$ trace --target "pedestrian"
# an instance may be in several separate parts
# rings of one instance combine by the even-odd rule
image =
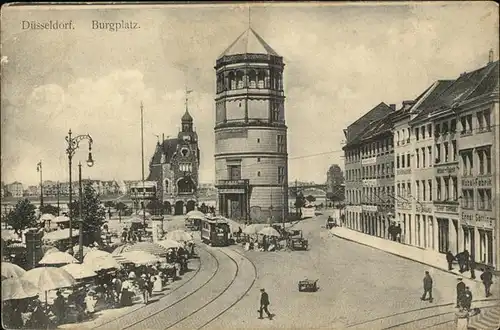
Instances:
[[[448,266],[448,270],[450,270],[450,272],[453,268],[452,269],[452,264],[455,259],[454,255],[450,252],[452,251],[448,251],[446,254],[446,258]]]
[[[486,267],[486,268],[480,277],[483,283],[485,290],[485,296],[487,297],[491,296],[490,289],[492,282],[492,275],[491,271],[489,267]]]
[[[145,274],[142,274],[138,281],[138,287],[142,294],[144,304],[148,304],[149,300],[149,287],[147,279]]]
[[[464,271],[469,271],[469,265],[470,255],[468,251],[469,250],[465,250],[463,251],[464,261]]]
[[[431,303],[433,302],[432,293],[432,289],[433,281],[428,271],[425,271],[425,275],[423,281],[423,286],[424,292],[421,298],[421,300],[425,301],[427,293],[429,293],[429,302]]]
[[[460,308],[461,307],[462,297],[466,289],[465,283],[462,280],[462,278],[458,278],[458,283],[456,287],[457,297],[457,301],[456,308]]]
[[[263,319],[263,312],[265,312],[270,320],[271,319],[273,315],[269,312],[268,307],[268,305],[270,305],[268,293],[264,291],[266,290],[262,288],[260,291],[261,291],[260,303],[260,307],[258,311],[260,316],[259,315],[259,319]]]
[[[462,273],[466,270],[465,269],[464,255],[462,251],[455,256],[456,261],[457,260],[459,267],[459,272]]]
[[[469,267],[471,275],[471,279],[475,279],[476,278],[475,274],[475,270],[476,266],[475,260],[473,255],[471,255],[469,261]]]
[[[402,239],[401,240],[402,230],[400,224],[398,224],[396,228],[395,232],[397,239],[397,240],[400,244]]]
[[[466,287],[464,292],[462,296],[462,307],[468,311],[472,310],[471,309],[471,305],[473,297],[473,296],[469,288],[470,287]]]

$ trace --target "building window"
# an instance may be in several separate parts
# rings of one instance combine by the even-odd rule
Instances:
[[[435,130],[434,135],[437,139],[440,135],[440,133],[441,127],[440,129],[440,124],[436,124],[435,126]]]
[[[473,154],[472,150],[467,151],[461,152],[462,166],[462,175],[465,176],[469,176],[473,174]]]
[[[407,160],[406,165],[407,167],[411,167],[411,155],[409,154],[406,155]]]
[[[228,165],[229,179],[230,180],[241,180],[241,165],[230,165],[229,167]]]
[[[436,144],[435,151],[436,149],[436,155],[435,162],[436,164],[440,163],[441,153],[441,146],[440,144]]]
[[[449,191],[450,179],[449,177],[444,177],[444,200],[447,201],[450,199]]]
[[[426,184],[425,180],[423,180],[421,181],[422,193],[422,201],[426,201],[427,194],[425,193],[427,192],[426,189]]]
[[[491,174],[491,146],[486,147],[480,148],[476,150],[479,162],[479,175],[490,174]]]
[[[419,149],[416,149],[416,168],[419,168],[420,166],[420,156]]]
[[[429,138],[432,137],[432,124],[428,124],[427,127],[428,136]]]
[[[428,167],[431,167],[432,165],[433,158],[432,157],[432,147],[430,146],[428,146]]]
[[[462,192],[461,206],[466,209],[473,209],[474,207],[474,190],[472,189],[463,189]]]
[[[415,131],[416,142],[417,141],[419,141],[420,134],[419,133],[419,129],[418,127],[414,129]]]
[[[261,160],[261,158],[257,158],[257,162],[260,162]]]
[[[438,177],[436,179],[436,186],[437,192],[437,196],[436,196],[438,201],[440,201],[442,196],[441,191],[441,179],[442,178]]]
[[[259,177],[261,176],[261,172],[259,170],[257,173],[258,178]]]
[[[484,129],[489,131],[490,129],[491,131],[491,113],[490,109],[487,109],[483,111],[484,121]]]
[[[461,117],[460,119],[461,123],[461,135],[470,134],[472,133],[472,128],[473,130],[472,123],[472,115],[470,114],[471,115],[466,115]]]
[[[277,146],[278,152],[283,153],[286,151],[285,136],[283,135],[277,135]]]
[[[257,143],[260,143],[260,138],[257,138]]]
[[[452,119],[451,122],[450,132],[453,133],[457,132],[456,131],[456,126],[457,124],[456,119]]]
[[[444,161],[445,163],[449,162],[450,158],[449,160],[449,146],[448,142],[444,142],[443,146],[444,150]]]
[[[278,168],[278,183],[280,184],[284,184],[285,182],[285,168],[281,166],[279,167]]]
[[[452,177],[451,179],[453,187],[452,193],[452,197],[453,201],[457,201],[458,199],[458,182],[457,177]]]
[[[400,159],[398,154],[396,157],[396,168],[399,169],[400,167]]]
[[[442,125],[443,136],[444,135],[445,135],[449,133],[448,127],[448,123],[446,122],[445,121]]]
[[[426,161],[425,148],[421,148],[422,160],[422,167],[425,168],[426,166]]]
[[[422,125],[421,130],[422,139],[425,139],[425,135],[426,131],[425,126],[423,126]]]
[[[272,106],[272,121],[279,121],[280,113],[280,107],[279,103],[273,103]]]
[[[457,159],[457,147],[456,140],[452,140],[452,157],[453,161],[456,161]]]
[[[416,199],[419,200],[420,198],[420,182],[418,181],[416,181]]]
[[[432,201],[433,196],[432,185],[432,181],[430,178],[428,181],[429,200]]]

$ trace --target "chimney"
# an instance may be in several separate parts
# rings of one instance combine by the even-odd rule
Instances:
[[[489,54],[489,59],[488,63],[492,63],[493,62],[493,58],[494,54],[493,49],[490,49]]]
[[[395,111],[396,109],[396,104],[391,104],[389,105],[392,110]]]

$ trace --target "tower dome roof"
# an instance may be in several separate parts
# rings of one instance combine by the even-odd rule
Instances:
[[[193,119],[188,110],[186,109],[185,113],[184,114],[181,119],[182,122],[192,122],[193,120]]]
[[[262,37],[255,32],[252,28],[249,28],[241,34],[218,58],[222,58],[224,56],[228,56],[242,54],[261,54],[268,55],[279,56],[276,51],[275,51],[264,41]]]

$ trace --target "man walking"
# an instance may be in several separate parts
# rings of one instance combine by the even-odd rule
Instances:
[[[471,309],[471,305],[473,298],[472,294],[468,286],[466,288],[462,296],[462,306],[465,310],[470,311]]]
[[[455,259],[455,258],[451,252],[452,251],[448,251],[446,254],[446,258],[448,266],[448,270],[452,270],[453,268],[452,269],[452,264]]]
[[[471,275],[471,279],[475,279],[476,278],[475,274],[475,270],[476,266],[475,260],[473,255],[470,255],[469,266]]]
[[[433,281],[428,271],[425,271],[425,275],[423,281],[423,286],[424,292],[421,298],[421,300],[425,301],[426,299],[427,293],[429,293],[429,302],[433,303],[431,302],[433,301],[432,294],[432,289]]]
[[[485,290],[485,296],[487,297],[491,296],[490,289],[492,282],[492,275],[491,271],[489,267],[486,267],[485,271],[482,273],[480,277],[483,283]]]
[[[265,291],[265,289],[261,289],[260,307],[258,311],[260,316],[259,315],[259,319],[263,319],[263,313],[264,311],[267,315],[269,319],[272,319],[272,315],[268,310],[268,305],[270,304],[268,295]]]
[[[458,278],[458,283],[456,287],[457,293],[457,301],[456,308],[464,307],[461,304],[463,295],[466,289],[465,283],[462,280],[462,278]]]

